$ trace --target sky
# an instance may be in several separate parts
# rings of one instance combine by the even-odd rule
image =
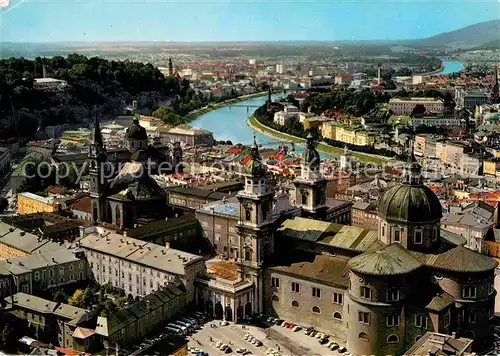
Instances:
[[[396,39],[423,38],[481,22],[500,18],[500,0],[475,1],[471,0],[322,0],[176,0],[10,0],[9,5],[0,9],[0,42],[133,41],[213,41],[344,40]]]

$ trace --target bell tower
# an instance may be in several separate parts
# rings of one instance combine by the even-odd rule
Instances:
[[[239,212],[239,216],[237,226],[240,250],[238,262],[238,270],[244,279],[252,281],[255,285],[254,299],[252,303],[253,308],[252,312],[262,312],[263,308],[263,272],[262,265],[266,262],[266,258],[274,252],[273,227],[273,209],[274,193],[267,185],[266,171],[261,159],[256,141],[254,135],[254,141],[251,149],[250,160],[245,167],[245,188],[237,194]]]
[[[316,148],[316,144],[311,134],[307,135],[307,146],[302,157],[301,168],[301,175],[294,180],[295,192],[295,205],[303,208],[303,216],[320,220],[325,220],[328,208],[326,205],[326,186],[327,182],[320,172],[320,157]]]
[[[91,207],[92,215],[92,221],[95,225],[99,222],[106,221],[106,211],[107,183],[105,180],[105,173],[107,154],[104,145],[99,123],[97,115],[94,118],[94,127],[91,141],[89,145],[89,153],[88,158],[89,162],[90,190]]]

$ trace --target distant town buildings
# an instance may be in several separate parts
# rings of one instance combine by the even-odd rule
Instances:
[[[443,113],[444,107],[444,103],[442,99],[428,98],[417,98],[391,98],[389,101],[389,109],[396,115],[407,115],[411,114],[416,105],[421,105],[425,108],[427,112],[436,113],[440,114]]]

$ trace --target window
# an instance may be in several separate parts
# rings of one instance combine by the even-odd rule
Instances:
[[[371,299],[371,289],[369,287],[363,286],[361,287],[360,288],[360,296],[365,299]]]
[[[474,286],[465,286],[463,289],[463,297],[466,298],[475,298],[476,296],[476,287]]]
[[[448,309],[444,316],[444,326],[447,327],[450,325],[451,319],[451,314],[450,309]]]
[[[299,283],[295,282],[292,282],[292,292],[299,293],[300,291],[300,287]]]
[[[394,242],[396,242],[400,243],[401,241],[401,231],[399,230],[395,230],[394,233]]]
[[[49,277],[52,278],[54,277],[54,271],[55,270],[51,269],[49,271]]]
[[[333,319],[336,320],[342,320],[342,316],[341,313],[337,312],[336,311],[333,315]]]
[[[275,295],[272,296],[272,301],[277,302],[279,302],[279,297]]]
[[[312,309],[312,311],[313,313],[320,314],[320,308],[316,306],[315,305]]]
[[[37,270],[35,273],[35,280],[38,281],[39,279],[39,273]]]
[[[251,210],[250,208],[246,208],[245,211],[245,217],[246,221],[250,221],[251,219]]]
[[[317,298],[321,298],[321,292],[320,288],[314,287],[312,287],[312,296]]]
[[[271,278],[272,286],[273,287],[279,288],[280,284],[280,279],[276,277],[273,277]]]
[[[385,226],[382,226],[381,229],[381,236],[383,236],[384,238],[385,234]]]
[[[423,242],[423,233],[422,229],[418,228],[414,230],[414,243],[417,244],[422,244]]]
[[[302,192],[301,197],[301,204],[303,205],[307,205],[307,203],[308,193],[306,192]]]
[[[370,325],[370,313],[368,312],[360,312],[359,311],[358,316],[359,323]]]
[[[79,279],[82,280],[83,280],[83,272],[80,272],[79,275]]]
[[[252,260],[251,252],[252,251],[248,249],[246,250],[245,251],[245,260],[250,261]]]
[[[391,302],[392,301],[398,301],[400,297],[399,293],[399,289],[394,288],[387,291],[387,301]]]
[[[398,342],[399,340],[398,336],[393,334],[393,335],[388,336],[387,341],[388,344],[394,344]]]
[[[60,277],[60,283],[64,283],[64,278],[62,277]]]
[[[69,268],[70,271],[73,271],[74,270],[74,266],[72,265],[70,265]]]
[[[333,302],[337,304],[343,304],[343,294],[334,292],[333,295]]]
[[[415,326],[420,328],[427,329],[427,317],[425,316],[419,315],[415,315]]]
[[[386,322],[386,326],[390,327],[395,326],[399,326],[400,324],[400,317],[398,314],[395,314],[391,315],[387,315]]]
[[[469,323],[476,323],[476,312],[472,310],[471,312],[470,310],[469,317]]]
[[[296,301],[292,301],[292,307],[299,308],[299,303]]]
[[[366,341],[370,340],[368,338],[368,335],[365,333],[363,332],[359,334],[358,337],[361,340]]]

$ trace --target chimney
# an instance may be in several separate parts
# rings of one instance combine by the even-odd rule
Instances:
[[[456,332],[452,332],[452,338],[455,339],[457,338]]]

